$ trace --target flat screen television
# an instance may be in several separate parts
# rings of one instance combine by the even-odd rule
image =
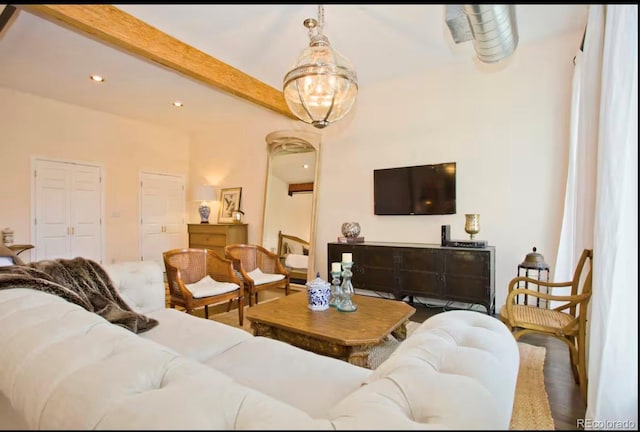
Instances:
[[[374,214],[379,215],[443,215],[456,213],[456,162],[374,170]]]

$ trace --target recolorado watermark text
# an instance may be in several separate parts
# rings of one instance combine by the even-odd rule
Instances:
[[[623,430],[621,429],[637,430],[637,426],[635,422],[630,420],[605,420],[583,419],[576,419],[576,426],[582,429],[605,430]]]

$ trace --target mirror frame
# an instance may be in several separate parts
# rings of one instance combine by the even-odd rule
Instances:
[[[316,270],[315,270],[317,210],[318,189],[321,157],[320,152],[321,135],[313,132],[297,130],[277,130],[266,135],[265,139],[267,146],[267,166],[263,202],[262,222],[261,227],[260,243],[264,248],[266,213],[267,213],[269,182],[272,168],[271,157],[275,150],[284,143],[292,141],[303,141],[310,145],[314,148],[315,154],[314,186],[312,194],[312,199],[309,241],[309,266],[307,272],[307,281],[311,280],[315,278]]]

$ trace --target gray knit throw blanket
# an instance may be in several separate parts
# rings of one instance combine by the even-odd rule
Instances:
[[[97,262],[79,257],[72,259],[43,260],[26,264],[0,267],[0,289],[17,288],[28,288],[42,291],[59,296],[68,301],[81,306],[87,310],[101,316],[111,323],[121,326],[135,333],[141,333],[150,329],[157,325],[158,321],[136,312],[131,309],[121,297],[105,270]]]

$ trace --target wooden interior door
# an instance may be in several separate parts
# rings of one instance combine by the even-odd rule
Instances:
[[[172,249],[186,247],[188,242],[185,218],[185,180],[183,176],[179,176],[151,173],[140,173],[140,244],[140,260],[154,260],[164,267],[162,252]]]
[[[101,175],[100,170],[95,167],[83,165],[77,165],[71,170],[70,179],[70,220],[71,224],[70,253],[72,257],[80,256],[101,262],[102,240],[102,210]]]
[[[102,263],[102,194],[101,167],[92,165],[70,162],[36,159],[34,165],[34,214],[33,229],[35,241],[34,251],[36,260],[63,258],[73,258],[79,256]]]

